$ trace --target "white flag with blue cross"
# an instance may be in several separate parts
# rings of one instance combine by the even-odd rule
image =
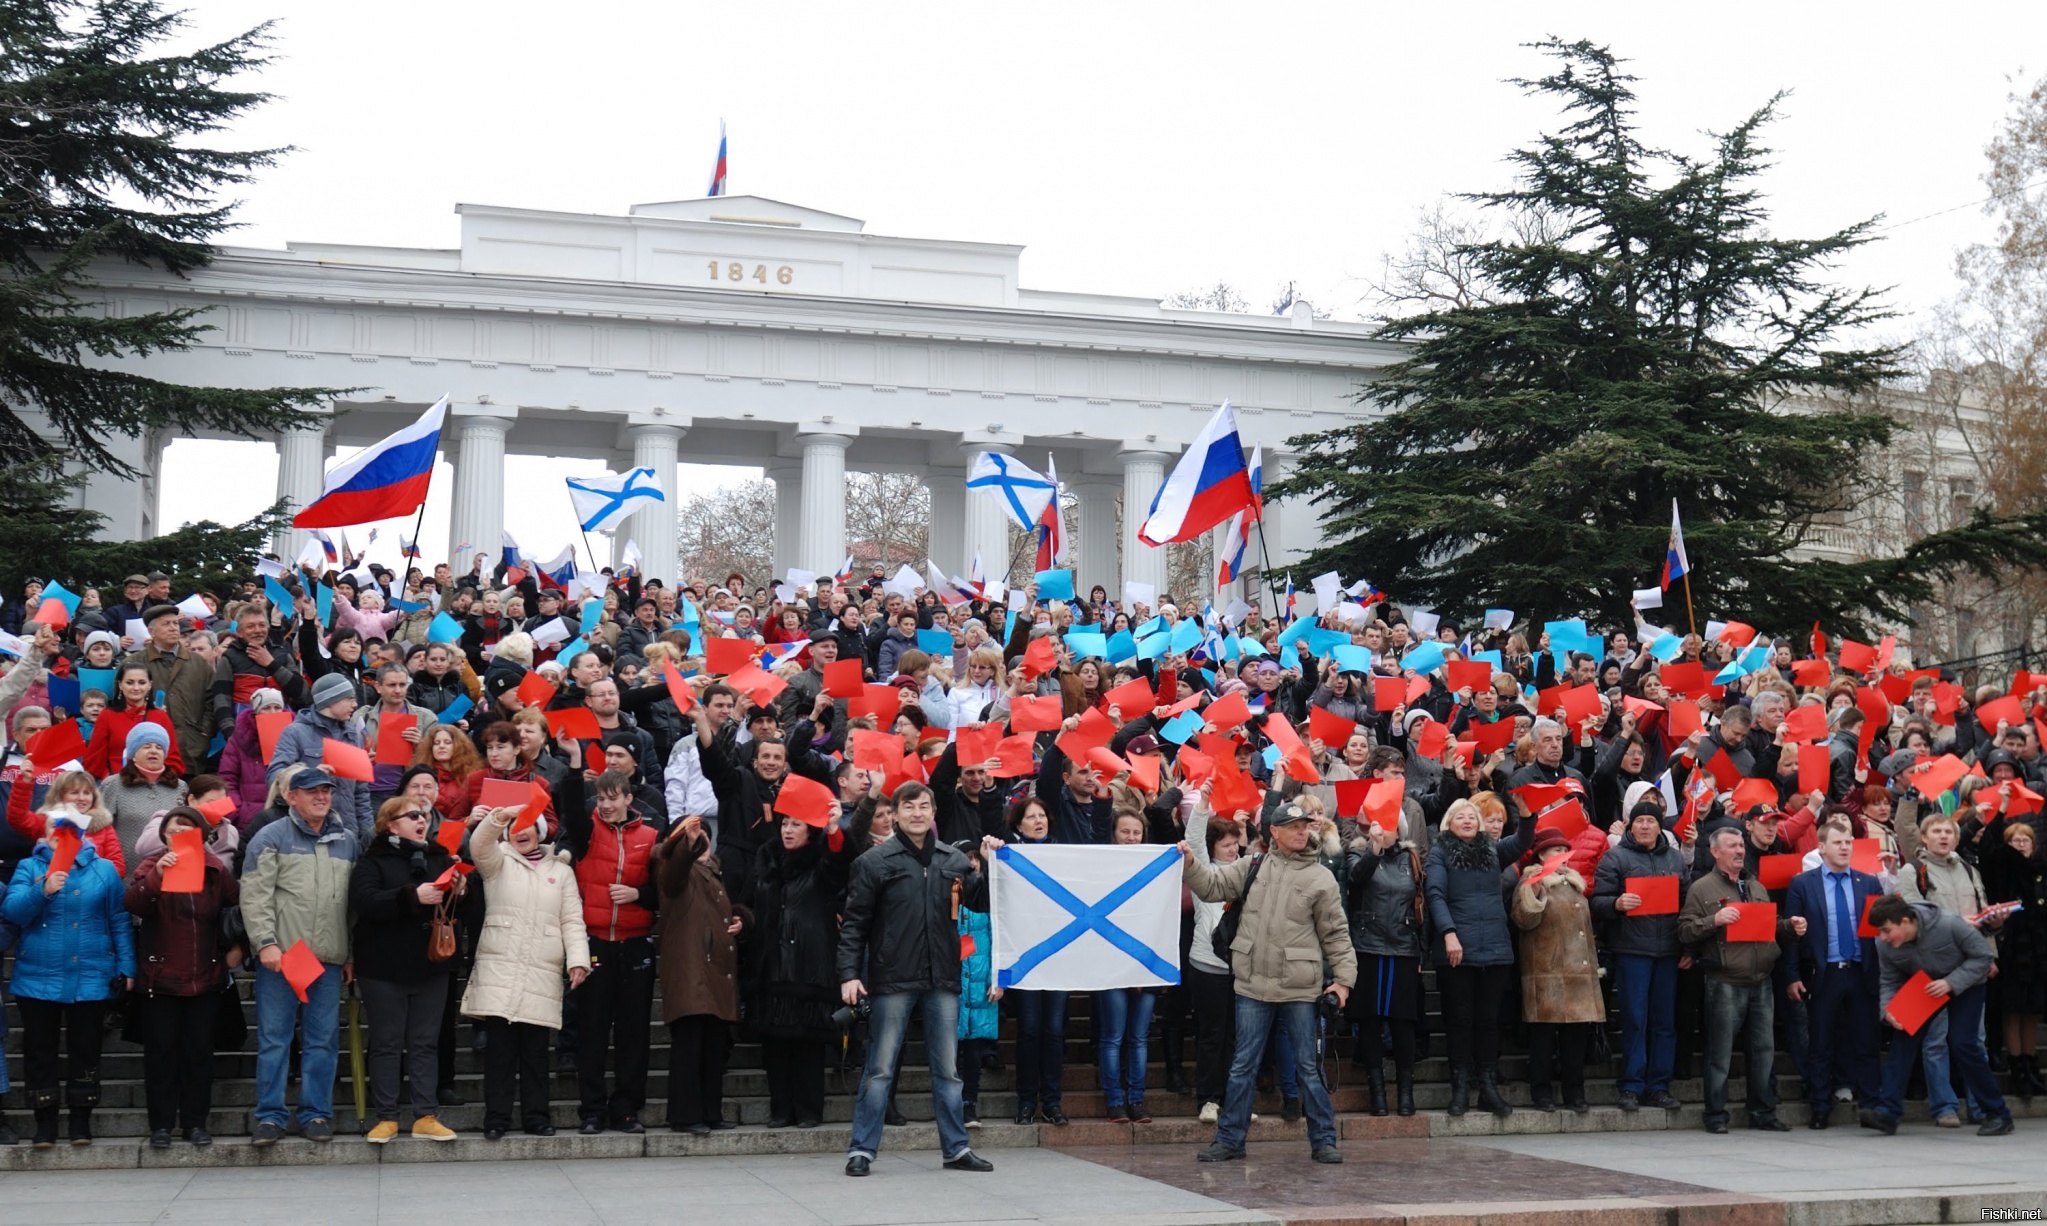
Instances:
[[[1181,856],[1176,847],[1153,845],[1008,845],[995,856],[991,878],[994,983],[1003,989],[1077,991],[1179,984]]]

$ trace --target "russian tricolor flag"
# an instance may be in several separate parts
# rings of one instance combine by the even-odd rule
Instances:
[[[1220,588],[1236,580],[1241,573],[1252,527],[1262,517],[1262,447],[1254,449],[1249,474],[1253,497],[1251,504],[1236,513],[1225,532],[1226,543],[1220,552],[1216,585]]]
[[[1137,536],[1143,543],[1155,547],[1193,539],[1254,503],[1255,498],[1230,403],[1225,401],[1193,442],[1155,496],[1148,515]]]
[[[1666,558],[1661,578],[1661,586],[1666,592],[1672,582],[1682,579],[1690,571],[1682,534],[1677,501],[1673,498],[1673,518]]]
[[[707,197],[721,197],[727,194],[728,149],[725,123],[721,118],[720,129],[720,138],[710,186],[707,192]]]
[[[293,517],[293,525],[302,529],[340,527],[415,514],[425,501],[448,404],[444,395],[417,421],[341,463],[327,475],[323,495]]]

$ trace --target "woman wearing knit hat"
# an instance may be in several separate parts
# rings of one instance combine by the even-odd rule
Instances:
[[[146,827],[157,814],[184,801],[187,786],[170,767],[171,755],[176,754],[175,743],[167,730],[151,722],[134,725],[127,735],[119,771],[105,780],[101,789],[120,844],[121,855],[117,865],[124,874],[128,864],[140,862],[136,844]]]

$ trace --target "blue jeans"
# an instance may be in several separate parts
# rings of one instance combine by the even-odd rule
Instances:
[[[1969,1093],[1987,1119],[2010,1115],[1996,1083],[1980,1033],[1988,987],[1981,984],[1952,998],[1947,1006],[1934,1014],[1916,1036],[1894,1031],[1875,1109],[1894,1119],[1902,1113],[1902,1100],[1915,1060],[1943,1039],[1955,1068],[1959,1069]],[[1935,1079],[1929,1067],[1928,1075],[1930,1108],[1939,1113],[1932,1100]],[[1954,1110],[1954,1091],[1944,1085],[1949,1110]]]
[[[1615,961],[1616,996],[1622,1022],[1623,1069],[1617,1084],[1618,1091],[1636,1093],[1667,1091],[1673,1074],[1676,1042],[1675,1021],[1677,958],[1619,954]]]
[[[1059,1107],[1063,1101],[1063,1049],[1068,1009],[1068,994],[1063,991],[1018,990],[1004,995],[1012,1003],[1018,1020],[1016,1087],[1019,1107],[1037,1105],[1047,1108]]]
[[[1109,1107],[1143,1103],[1148,1057],[1148,1031],[1158,998],[1144,989],[1128,988],[1100,991],[1093,994],[1098,1059],[1099,1081]]]
[[[1774,1066],[1774,987],[1768,979],[1753,985],[1730,985],[1707,976],[1703,986],[1706,1011],[1704,1093],[1706,1123],[1728,1124],[1727,1088],[1734,1050],[1739,1040],[1747,1055],[1746,1104],[1749,1121],[1774,1118],[1779,1101]]]
[[[856,1104],[848,1155],[872,1158],[878,1154],[897,1060],[913,1010],[920,1015],[932,1079],[934,1108],[943,1156],[949,1161],[970,1149],[962,1113],[962,1086],[956,1070],[959,994],[942,991],[886,993],[872,997],[866,1065]]]
[[[1270,1032],[1276,1019],[1292,1042],[1299,1091],[1306,1113],[1311,1148],[1334,1147],[1337,1139],[1332,1107],[1322,1080],[1318,1059],[1316,1003],[1312,1001],[1269,1003],[1238,995],[1235,1007],[1236,1044],[1225,1101],[1219,1119],[1216,1143],[1235,1151],[1243,1148],[1256,1089],[1256,1073]]]
[[[302,1031],[301,1074],[297,1120],[301,1127],[312,1119],[333,1119],[332,1098],[338,1057],[339,1017],[342,977],[340,966],[326,963],[321,977],[309,986],[304,1006],[282,974],[257,967],[255,992],[258,1048],[255,1120],[287,1126],[291,1121],[285,1102],[294,1026]]]
[[[1274,1028],[1261,1058],[1259,1069],[1261,1076],[1270,1072],[1280,1087],[1283,1098],[1300,1098],[1296,1072],[1297,1064],[1289,1032],[1284,1026]]]

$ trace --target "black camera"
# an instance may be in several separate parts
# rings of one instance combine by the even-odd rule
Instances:
[[[1317,1006],[1321,1015],[1332,1022],[1342,1018],[1343,1014],[1343,1005],[1334,991],[1327,991],[1318,998]]]
[[[842,1033],[849,1033],[856,1022],[866,1022],[871,1016],[871,999],[863,994],[856,1004],[851,1006],[842,1006],[832,1014],[832,1020]]]

